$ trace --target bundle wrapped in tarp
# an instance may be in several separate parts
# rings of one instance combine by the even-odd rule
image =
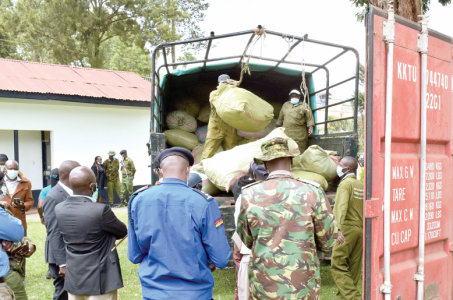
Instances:
[[[171,129],[178,129],[183,130],[189,132],[194,132],[197,128],[197,122],[195,118],[187,113],[183,111],[174,111],[167,114],[166,119],[167,126]]]
[[[254,157],[262,155],[261,147],[262,143],[275,137],[282,137],[288,139],[288,145],[291,152],[298,153],[298,146],[292,139],[288,138],[284,132],[284,128],[277,128],[264,138],[244,145],[234,147],[233,149],[219,153],[212,157],[205,159],[195,167],[196,171],[206,174],[210,181],[221,190],[228,191],[235,181],[240,177],[246,174]]]
[[[232,85],[224,84],[220,84],[215,91],[212,92],[210,96],[210,102],[215,106],[216,110],[221,119],[232,127],[245,132],[257,132],[262,130],[271,122],[274,117],[273,112],[273,107],[265,101],[247,90]]]
[[[171,129],[164,132],[167,142],[170,146],[177,147],[183,147],[188,149],[191,151],[199,144],[198,140],[195,134],[179,129]]]
[[[337,177],[336,168],[336,162],[329,156],[337,153],[333,151],[326,151],[318,145],[312,145],[299,157],[295,158],[293,165],[300,167],[301,170],[309,172],[313,172],[321,175],[328,181],[332,181]]]
[[[206,125],[207,126],[200,127],[195,131],[195,135],[197,136],[199,142],[203,144],[205,143],[207,135],[208,126]]]
[[[322,175],[312,172],[303,171],[299,168],[295,169],[292,169],[291,172],[295,178],[299,178],[308,180],[313,181],[320,184],[324,191],[326,191],[328,187],[328,183],[327,181]]]

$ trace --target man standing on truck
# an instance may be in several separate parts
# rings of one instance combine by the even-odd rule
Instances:
[[[300,151],[302,153],[306,150],[308,142],[308,137],[312,135],[314,131],[314,119],[312,111],[309,104],[305,102],[300,102],[301,93],[295,89],[290,92],[290,100],[284,104],[280,112],[276,127],[285,126],[285,134],[297,143]]]
[[[236,129],[224,122],[217,113],[215,107],[211,101],[211,112],[209,121],[208,126],[207,136],[201,159],[199,160],[201,161],[206,158],[212,157],[217,151],[222,144],[225,151],[234,148],[237,144],[237,138]],[[230,78],[228,74],[224,74],[219,76],[218,80],[219,84],[228,84],[227,82]],[[211,91],[210,100],[219,92],[216,90],[212,92]]]
[[[356,178],[355,173],[358,167],[357,159],[347,156],[342,159],[337,167],[337,173],[341,180],[336,193],[336,200],[334,208],[334,213],[339,229],[337,243],[334,244],[331,263],[333,277],[338,289],[336,300],[344,299],[351,300],[358,300],[362,299],[360,292],[356,289],[359,280],[362,267],[363,233],[363,198],[364,184]]]
[[[288,139],[277,137],[263,143],[261,147],[263,155],[255,158],[255,162],[259,163],[263,161],[265,167],[269,172],[269,176],[265,181],[261,181],[248,185],[242,189],[242,202],[237,224],[237,232],[243,242],[251,251],[248,271],[250,283],[250,299],[319,299],[321,279],[319,269],[319,263],[316,250],[327,251],[332,247],[336,238],[337,226],[332,210],[319,184],[301,179],[295,179],[290,171],[293,158],[299,153],[290,153],[288,145]]]

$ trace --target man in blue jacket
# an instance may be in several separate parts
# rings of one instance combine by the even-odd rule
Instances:
[[[134,264],[141,263],[138,272],[142,287],[142,295],[144,299],[195,299],[199,300],[212,299],[214,280],[210,267],[211,263],[217,267],[224,268],[227,264],[231,255],[230,247],[227,240],[219,208],[215,200],[207,194],[190,188],[187,184],[187,179],[194,160],[192,155],[188,150],[175,147],[163,151],[159,156],[159,160],[164,179],[159,186],[138,191],[134,194],[129,203],[128,257]]]
[[[9,271],[10,266],[9,259],[6,252],[2,250],[2,244],[5,244],[5,242],[19,242],[24,236],[24,229],[20,220],[7,213],[1,205],[0,207],[0,241],[1,239],[0,248],[0,299],[9,300],[14,299],[14,294],[11,289],[9,289],[5,282],[5,278]]]

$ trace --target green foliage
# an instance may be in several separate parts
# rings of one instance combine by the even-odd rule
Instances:
[[[189,52],[185,52],[183,56],[180,56],[177,60],[177,61],[182,62],[191,61],[195,61],[196,59],[196,58],[193,54]],[[186,64],[182,65],[185,67],[188,65]]]
[[[364,182],[364,177],[365,173],[364,171],[364,167],[360,167],[360,171],[361,169],[359,176],[358,180],[359,179],[363,184]]]
[[[335,133],[350,132],[354,130],[354,121],[353,119],[350,119],[346,120],[341,120],[328,123],[328,127],[329,133]],[[328,116],[328,120],[333,120],[337,119],[332,116]]]
[[[139,70],[141,74],[150,73],[149,68],[142,65],[149,64],[148,48],[165,41],[173,41],[188,37],[197,37],[202,34],[197,24],[204,18],[204,11],[209,7],[205,0],[49,0],[0,0],[0,32],[5,32],[14,37],[19,47],[17,58],[28,59],[35,49],[38,57],[45,57],[45,62],[49,62],[97,68],[126,68],[131,71]],[[132,60],[145,59],[142,63],[133,63]],[[128,60],[125,56],[132,56]]]

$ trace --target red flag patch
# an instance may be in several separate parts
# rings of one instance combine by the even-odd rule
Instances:
[[[223,220],[224,219],[220,218],[216,220],[215,223],[216,228],[218,228],[223,224]]]

